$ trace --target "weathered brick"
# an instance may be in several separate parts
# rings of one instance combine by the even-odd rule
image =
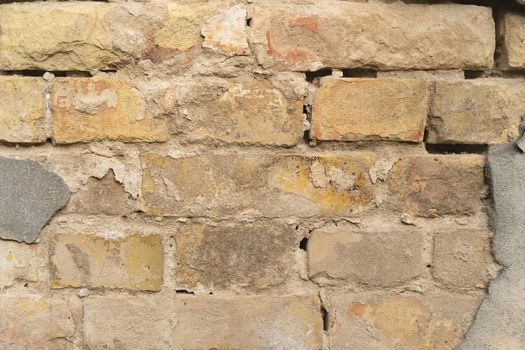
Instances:
[[[439,294],[382,296],[367,293],[354,295],[350,294],[338,294],[333,299],[333,307],[330,311],[331,315],[337,315],[330,331],[330,343],[332,349],[416,350],[427,349],[452,350],[460,343],[474,316],[481,300],[480,296],[475,296],[440,293]]]
[[[324,284],[343,283],[354,283],[377,287],[392,287],[400,285],[420,276],[425,271],[424,252],[424,236],[420,233],[411,230],[384,232],[360,232],[351,226],[343,224],[325,226],[313,231],[309,239],[307,248],[308,256],[308,268],[310,277]]]
[[[432,143],[492,144],[497,143],[506,143],[517,138],[520,116],[525,109],[525,97],[522,92],[525,86],[522,81],[514,81],[506,79],[476,79],[472,80],[448,82],[436,82],[435,89],[428,126],[428,135],[427,142]]]
[[[429,89],[426,82],[415,80],[391,79],[369,79],[343,78],[341,79],[324,79],[320,88],[316,93],[313,106],[310,137],[319,140],[341,140],[350,141],[383,139],[390,140],[412,141],[416,142],[422,141],[424,132],[428,109]]]
[[[109,171],[103,178],[99,179],[90,177],[83,188],[78,192],[73,194],[71,199],[64,210],[65,212],[69,212],[85,214],[90,214],[123,215],[130,212],[134,206],[129,194],[125,190],[122,184],[118,183],[115,179],[115,175],[113,171]],[[75,164],[81,165],[80,161]]]
[[[244,224],[242,225],[222,225],[218,226],[202,225],[191,225],[182,228],[176,237],[176,257],[177,261],[176,276],[177,288],[194,290],[200,286],[213,289],[233,289],[262,290],[278,286],[286,282],[293,271],[293,251],[299,247],[299,240],[294,227],[287,225],[273,224]]]
[[[0,77],[0,141],[19,143],[36,143],[45,142],[48,136],[45,115],[44,81],[40,78],[20,77],[6,77]]]
[[[238,296],[234,297],[198,296],[177,296],[177,298],[160,298],[149,296],[119,297],[95,296],[85,300],[84,309],[84,332],[87,346],[91,349],[111,348],[116,344],[126,349],[170,348],[177,349],[252,349],[256,350],[271,349],[321,349],[322,323],[318,296]]]
[[[108,24],[104,19],[112,7],[108,4],[83,2],[84,3],[50,3],[2,4],[0,10],[0,21],[2,28],[0,35],[0,70],[44,69],[49,70],[81,70],[104,69],[125,59],[127,55],[114,48]]]
[[[114,140],[126,142],[147,142],[166,141],[168,137],[167,120],[152,117],[148,115],[146,102],[142,99],[138,91],[132,87],[130,81],[98,77],[93,78],[58,78],[53,81],[52,90],[53,136],[55,142],[60,144],[69,143],[108,140]]]
[[[163,249],[160,237],[156,235],[143,236],[135,235],[126,236],[113,232],[109,232],[101,235],[89,234],[59,234],[54,237],[50,249],[50,276],[52,288],[77,287],[106,288],[123,288],[135,290],[143,290],[156,291],[161,289],[163,276],[164,258]]]
[[[38,274],[37,271],[38,262],[37,253],[37,249],[35,245],[31,245],[23,244],[11,241],[0,241],[0,289],[5,287],[12,286],[16,280],[33,281],[37,281]]]
[[[0,348],[5,349],[21,350],[30,349],[72,349],[72,343],[68,342],[66,337],[71,338],[75,332],[75,326],[72,315],[67,303],[62,300],[50,299],[46,299],[34,296],[12,297],[0,296],[0,308],[1,312],[0,321]]]
[[[227,8],[210,18],[202,28],[201,33],[204,38],[202,46],[223,54],[227,56],[246,55],[250,53],[247,39],[246,26],[247,10],[241,5],[231,7]]]
[[[434,277],[449,287],[460,288],[485,288],[490,280],[494,276],[497,269],[491,253],[490,234],[488,231],[465,230],[453,230],[455,231],[440,232],[435,235],[433,266],[432,272]]]
[[[357,152],[350,156],[326,156],[322,157],[295,155],[264,155],[239,153],[230,155],[210,154],[177,158],[151,153],[141,155],[143,173],[142,192],[143,210],[147,215],[164,216],[217,216],[240,215],[278,217],[293,215],[305,216],[322,215],[344,215],[365,210],[374,197],[374,190],[369,181],[368,170],[376,158],[373,154]]]
[[[324,67],[331,68],[376,68],[381,70],[404,69],[450,69],[459,68],[480,69],[492,67],[495,44],[495,28],[491,9],[478,6],[451,4],[431,5],[405,4],[398,2],[392,4],[327,1],[323,0],[307,4],[284,3],[275,1],[258,2],[253,15],[252,38],[258,61],[265,66],[278,69],[307,70],[314,71]]]
[[[389,205],[397,210],[418,216],[429,217],[441,215],[467,215],[472,214],[480,210],[482,204],[481,199],[485,197],[486,188],[484,180],[484,157],[480,155],[427,155],[429,156],[409,157],[403,158],[395,163],[387,181],[391,195],[388,200]]]
[[[500,16],[498,32],[498,35],[501,42],[501,53],[499,63],[502,69],[520,69],[525,68],[525,33],[523,29],[525,25],[525,15],[518,13],[505,13]]]
[[[219,9],[223,7],[220,0],[213,0],[209,1],[198,1],[185,3],[181,2],[171,2],[167,4],[168,10],[168,18],[159,30],[155,33],[154,40],[158,48],[165,51],[185,51],[193,47],[200,45],[202,41],[201,34],[201,28]]]
[[[241,79],[216,79],[209,78],[199,81],[186,81],[169,89],[164,93],[160,103],[164,110],[175,112],[174,125],[175,131],[181,133],[187,141],[198,141],[215,140],[228,143],[242,143],[291,146],[298,143],[303,138],[303,107],[302,96],[293,95],[291,91],[280,92],[269,80]]]

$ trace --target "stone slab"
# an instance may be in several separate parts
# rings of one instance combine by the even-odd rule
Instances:
[[[28,160],[22,160],[0,157],[0,209],[0,238],[22,242],[31,243],[35,241],[44,225],[48,222],[55,212],[65,206],[70,197],[69,189],[62,179],[54,173],[49,171],[36,162]]]

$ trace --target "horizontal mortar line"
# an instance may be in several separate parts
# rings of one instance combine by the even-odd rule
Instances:
[[[437,144],[425,143],[425,148],[428,153],[433,154],[487,154],[489,145],[487,144],[465,144],[455,143],[449,144],[441,143]]]
[[[27,69],[25,70],[4,70],[0,71],[0,76],[20,76],[39,77],[43,77],[45,73],[50,73],[57,77],[93,77],[96,73],[100,72],[101,73],[112,74],[117,72],[117,70],[101,70],[93,71],[71,70],[37,70]]]

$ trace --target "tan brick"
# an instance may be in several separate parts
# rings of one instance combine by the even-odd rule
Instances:
[[[38,143],[46,141],[48,134],[45,117],[44,81],[40,78],[18,77],[11,77],[5,76],[0,78],[0,141],[16,143]]]
[[[111,348],[116,344],[126,349],[168,348],[173,349],[252,349],[256,350],[271,349],[321,349],[322,323],[318,296],[238,296],[234,297],[192,296],[160,299],[155,296],[111,297],[105,296],[96,296],[85,299],[84,312],[84,331],[87,346],[91,349],[100,349]]]
[[[204,38],[202,46],[223,54],[227,56],[244,55],[248,55],[250,52],[247,39],[246,26],[247,10],[241,5],[231,7],[227,8],[210,18],[202,28],[201,33]]]
[[[105,78],[58,78],[53,81],[52,92],[53,132],[54,139],[58,144],[107,140],[114,140],[126,142],[147,142],[166,141],[168,137],[168,129],[166,120],[153,118],[148,115],[146,103],[140,96],[138,91],[132,87],[130,81]]]
[[[500,16],[498,34],[499,38],[502,43],[501,53],[499,63],[502,69],[520,69],[525,68],[525,33],[523,29],[525,26],[525,15],[518,13],[505,13]]]
[[[200,225],[191,225],[182,228],[180,233],[176,237],[176,257],[177,261],[176,276],[177,288],[194,290],[200,286],[213,289],[253,290],[257,291],[276,287],[286,282],[293,272],[294,260],[293,251],[299,248],[299,240],[294,227],[288,225],[272,224],[245,224],[239,225],[222,225],[218,226]]]
[[[155,44],[161,49],[168,50],[185,51],[193,47],[200,46],[202,41],[201,34],[201,28],[218,10],[224,6],[220,0],[213,0],[209,1],[198,1],[185,3],[181,2],[172,2],[168,3],[168,18],[163,25],[155,34],[154,39]]]
[[[441,293],[437,294],[384,296],[367,293],[354,295],[350,294],[338,294],[333,299],[333,308],[329,311],[330,315],[336,315],[330,331],[330,339],[331,349],[342,350],[342,349],[407,350],[433,349],[446,350],[453,350],[459,345],[472,321],[481,300],[481,296],[473,296]]]
[[[427,5],[395,3],[391,4],[343,2],[320,0],[307,4],[284,3],[280,1],[262,1],[258,3],[253,14],[252,39],[258,61],[265,66],[283,70],[314,71],[324,67],[331,68],[362,68],[367,67],[382,70],[405,69],[450,69],[459,68],[480,69],[492,67],[495,44],[495,27],[490,8],[455,4]]]
[[[520,116],[525,109],[525,97],[522,92],[525,86],[522,81],[514,81],[506,79],[475,79],[466,81],[444,82],[436,82],[428,129],[428,135],[427,142],[432,143],[494,144],[499,143],[506,143],[517,138]]]
[[[484,157],[480,155],[430,155],[424,156],[403,158],[396,162],[393,167],[387,182],[391,195],[388,201],[389,205],[397,210],[418,216],[429,217],[441,215],[468,215],[479,211],[486,192],[486,186],[484,180]]]
[[[459,288],[485,288],[491,278],[495,276],[497,270],[497,266],[494,261],[491,252],[490,233],[487,231],[463,230],[455,230],[453,231],[441,232],[437,233],[435,237],[433,265],[432,273],[435,278],[450,287]]]
[[[5,349],[21,350],[30,349],[48,349],[52,350],[65,349],[73,349],[72,343],[66,340],[66,337],[72,338],[75,332],[75,326],[72,315],[67,303],[63,300],[51,299],[47,299],[35,296],[22,296],[18,297],[0,296],[0,310],[2,310],[0,318],[0,348]]]
[[[368,168],[374,163],[375,155],[368,153],[357,152],[349,156],[329,156],[323,157],[292,155],[262,155],[241,153],[228,155],[212,154],[174,158],[153,153],[141,155],[144,173],[142,188],[143,209],[147,215],[164,216],[217,216],[240,215],[278,217],[293,215],[305,216],[324,215],[344,215],[365,210],[375,195],[368,176]]]
[[[112,5],[100,3],[84,3],[34,3],[1,5],[0,12],[0,21],[2,28],[0,35],[0,70],[44,69],[49,70],[80,70],[103,69],[122,61],[126,58],[123,53],[113,49],[113,43],[108,25],[104,20]]]
[[[12,241],[0,241],[0,288],[12,286],[16,280],[33,281],[31,282],[37,281],[38,274],[37,269],[38,265],[37,248],[35,245],[31,245],[23,244]]]
[[[52,288],[77,287],[104,288],[123,288],[135,290],[142,290],[157,291],[161,289],[163,276],[164,258],[163,249],[160,237],[156,235],[142,236],[136,235],[124,236],[117,232],[108,232],[100,235],[90,234],[59,234],[54,237],[50,249],[50,276]]]
[[[361,79],[344,78],[340,79],[325,79],[315,96],[313,107],[310,137],[319,140],[341,140],[350,141],[386,139],[384,140],[422,141],[424,132],[428,109],[429,90],[426,82],[415,80],[391,79]]]
[[[422,233],[411,230],[384,232],[359,232],[354,227],[340,223],[336,226],[330,225],[314,230],[309,239],[307,248],[308,256],[308,268],[310,277],[324,284],[345,283],[351,283],[377,287],[393,287],[406,283],[422,274],[425,270],[424,251],[424,237]]]
[[[88,179],[84,187],[79,191],[73,194],[69,202],[64,211],[69,212],[85,214],[90,214],[123,215],[129,213],[134,206],[129,194],[125,190],[122,184],[115,180],[115,175],[113,171],[109,171],[103,178],[99,179],[92,177]],[[80,165],[80,159],[76,164],[77,172]]]
[[[199,81],[183,82],[168,90],[162,98],[161,103],[166,110],[175,112],[174,129],[183,135],[186,140],[193,142],[198,141],[214,140],[229,143],[241,143],[290,146],[298,143],[303,138],[303,107],[302,96],[291,95],[288,99],[287,94],[294,94],[289,91],[282,92],[273,86],[269,80],[241,79],[217,79],[207,78]]]

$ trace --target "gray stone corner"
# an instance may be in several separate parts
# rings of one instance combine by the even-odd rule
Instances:
[[[56,212],[68,203],[70,196],[70,190],[61,177],[45,168],[37,162],[30,160],[23,160],[1,157],[0,158],[0,239],[29,243],[35,242],[42,229]]]

